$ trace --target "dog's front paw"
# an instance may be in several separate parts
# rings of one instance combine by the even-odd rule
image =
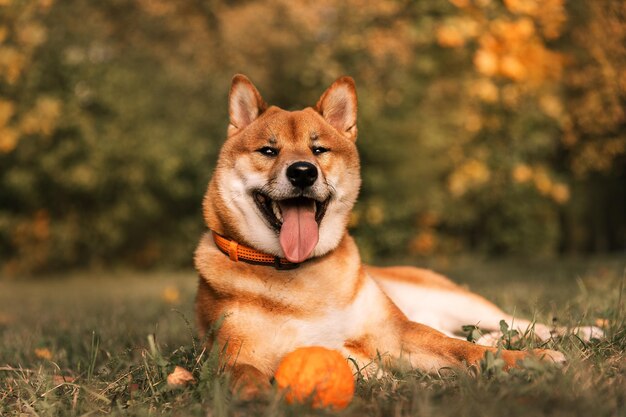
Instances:
[[[263,393],[269,391],[270,387],[271,387],[268,381],[267,383],[264,382],[254,381],[254,382],[247,380],[239,379],[233,384],[232,389],[238,398],[243,401],[251,401],[261,397]]]
[[[271,385],[268,378],[257,369],[250,365],[235,365],[232,370],[231,388],[238,398],[245,401],[249,401],[257,398],[265,392],[270,391]]]
[[[502,357],[506,364],[506,369],[524,367],[524,363],[527,359],[532,358],[547,363],[555,364],[561,366],[567,362],[566,357],[560,352],[547,349],[534,349],[530,351],[517,351],[505,350],[501,351]]]

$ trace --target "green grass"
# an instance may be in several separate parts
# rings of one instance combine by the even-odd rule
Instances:
[[[592,323],[598,318],[609,318],[607,340],[585,343],[572,336],[550,342],[550,346],[565,352],[570,362],[561,369],[528,361],[526,368],[503,373],[497,360],[485,360],[479,375],[450,371],[437,377],[409,370],[390,370],[379,379],[358,379],[356,397],[348,408],[339,413],[283,403],[279,392],[273,391],[252,402],[241,401],[228,391],[228,376],[220,370],[218,350],[205,350],[195,335],[193,308],[196,278],[193,272],[164,273],[89,272],[47,277],[43,279],[0,280],[0,416],[16,416],[149,415],[200,416],[257,415],[432,416],[626,416],[626,332],[624,308],[619,303],[625,263],[615,259],[595,259],[590,261],[485,263],[474,260],[460,260],[452,266],[443,262],[434,265],[513,312],[522,315],[535,315],[544,321],[556,316],[561,324]],[[197,382],[183,389],[168,389],[165,378],[177,364],[191,370]]]

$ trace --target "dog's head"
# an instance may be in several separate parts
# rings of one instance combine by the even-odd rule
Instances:
[[[256,249],[298,263],[315,256],[320,256],[334,249],[340,242],[360,186],[359,160],[355,144],[357,133],[356,123],[357,105],[355,86],[351,78],[343,77],[334,82],[323,94],[316,105],[299,111],[286,111],[274,106],[269,107],[251,82],[242,74],[233,78],[229,99],[229,116],[228,137],[221,150],[216,170],[204,200],[204,214],[208,227]]]

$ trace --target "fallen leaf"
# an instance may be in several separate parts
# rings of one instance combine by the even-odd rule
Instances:
[[[70,383],[74,382],[76,378],[71,376],[55,375],[53,377],[53,383],[56,384]]]
[[[595,322],[596,326],[603,328],[605,328],[609,327],[610,323],[608,319],[604,318],[597,318]]]
[[[6,313],[4,313],[0,312],[0,325],[7,325],[12,323],[15,321],[15,317],[13,315]]]
[[[170,286],[171,287],[167,287],[163,290],[162,295],[163,300],[170,304],[177,304],[180,300],[180,295],[179,291],[176,287]]]
[[[179,366],[176,366],[173,372],[168,375],[167,380],[168,385],[175,387],[181,387],[185,386],[189,383],[196,382],[192,375],[189,371]]]
[[[52,355],[51,351],[47,348],[36,348],[34,351],[36,357],[42,359],[50,360],[52,359]]]

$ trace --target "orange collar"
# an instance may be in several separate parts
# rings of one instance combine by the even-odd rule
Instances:
[[[212,232],[213,238],[216,245],[224,254],[228,255],[231,260],[235,262],[241,261],[252,264],[259,265],[270,265],[279,270],[287,270],[297,268],[300,264],[291,262],[286,259],[264,253],[240,244],[235,241],[220,235],[213,231]]]

